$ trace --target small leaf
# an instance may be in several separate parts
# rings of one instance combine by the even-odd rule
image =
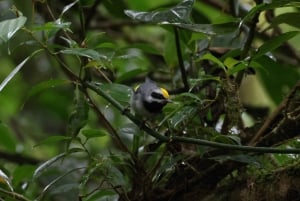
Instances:
[[[51,144],[60,142],[67,141],[71,140],[73,138],[66,136],[53,136],[46,138],[46,139],[39,143],[33,146],[36,147],[42,145]]]
[[[26,17],[22,16],[19,17],[14,19],[11,19],[0,22],[0,44],[4,42],[6,42],[12,38],[17,31],[23,27],[27,19]]]
[[[224,70],[226,71],[226,68],[222,61],[221,61],[216,57],[210,53],[208,53],[204,55],[199,59],[202,60],[209,60],[216,64]]]
[[[256,59],[261,56],[277,48],[285,42],[299,34],[300,32],[296,31],[292,31],[290,32],[284,33],[276,37],[274,37],[268,41],[264,42],[258,49],[256,53],[252,59]]]
[[[107,136],[108,134],[105,130],[101,129],[83,129],[82,131],[81,129],[81,132],[86,138],[91,139],[89,138],[102,137]]]
[[[65,12],[66,12],[76,4],[79,0],[75,0],[75,1],[65,6],[62,11],[60,15],[60,19],[62,17]]]
[[[7,185],[12,192],[13,190],[13,188],[10,181],[9,177],[0,169],[0,183],[3,183]]]
[[[33,179],[37,179],[39,177],[54,163],[60,159],[68,155],[68,153],[62,153],[48,160],[42,164],[35,170],[33,175]]]

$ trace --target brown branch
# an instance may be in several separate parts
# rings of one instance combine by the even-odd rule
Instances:
[[[42,160],[28,156],[23,155],[21,154],[15,153],[11,153],[5,152],[1,150],[0,151],[0,159],[6,160],[6,161],[14,163],[21,165],[24,164],[29,164],[36,165],[40,163],[41,161]]]

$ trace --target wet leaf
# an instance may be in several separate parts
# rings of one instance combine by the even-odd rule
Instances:
[[[23,16],[20,16],[20,17],[12,19],[2,21],[1,23],[0,21],[0,44],[9,40],[14,36],[16,32],[22,28],[27,20],[27,18]]]

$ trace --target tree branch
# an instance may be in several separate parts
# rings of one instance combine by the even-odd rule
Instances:
[[[131,121],[140,126],[141,129],[153,137],[163,142],[180,142],[184,143],[200,145],[212,147],[229,150],[235,150],[248,152],[265,153],[280,153],[285,154],[296,153],[300,153],[300,149],[281,149],[265,147],[257,147],[237,145],[227,144],[214,142],[206,140],[191,138],[187,137],[173,136],[168,137],[161,134],[153,130],[147,126],[138,118],[131,114],[129,110],[125,108],[119,103],[104,91],[95,84],[90,82],[85,82],[87,83],[83,83],[86,87],[92,90],[102,97],[114,106],[118,110],[123,114],[128,117]]]

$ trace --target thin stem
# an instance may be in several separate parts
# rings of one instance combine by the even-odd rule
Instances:
[[[189,90],[189,84],[187,78],[187,76],[182,55],[181,50],[180,40],[179,36],[179,32],[177,27],[174,27],[175,39],[176,48],[178,61],[179,62],[179,66],[181,73],[182,80],[184,85],[184,90],[187,91]]]

